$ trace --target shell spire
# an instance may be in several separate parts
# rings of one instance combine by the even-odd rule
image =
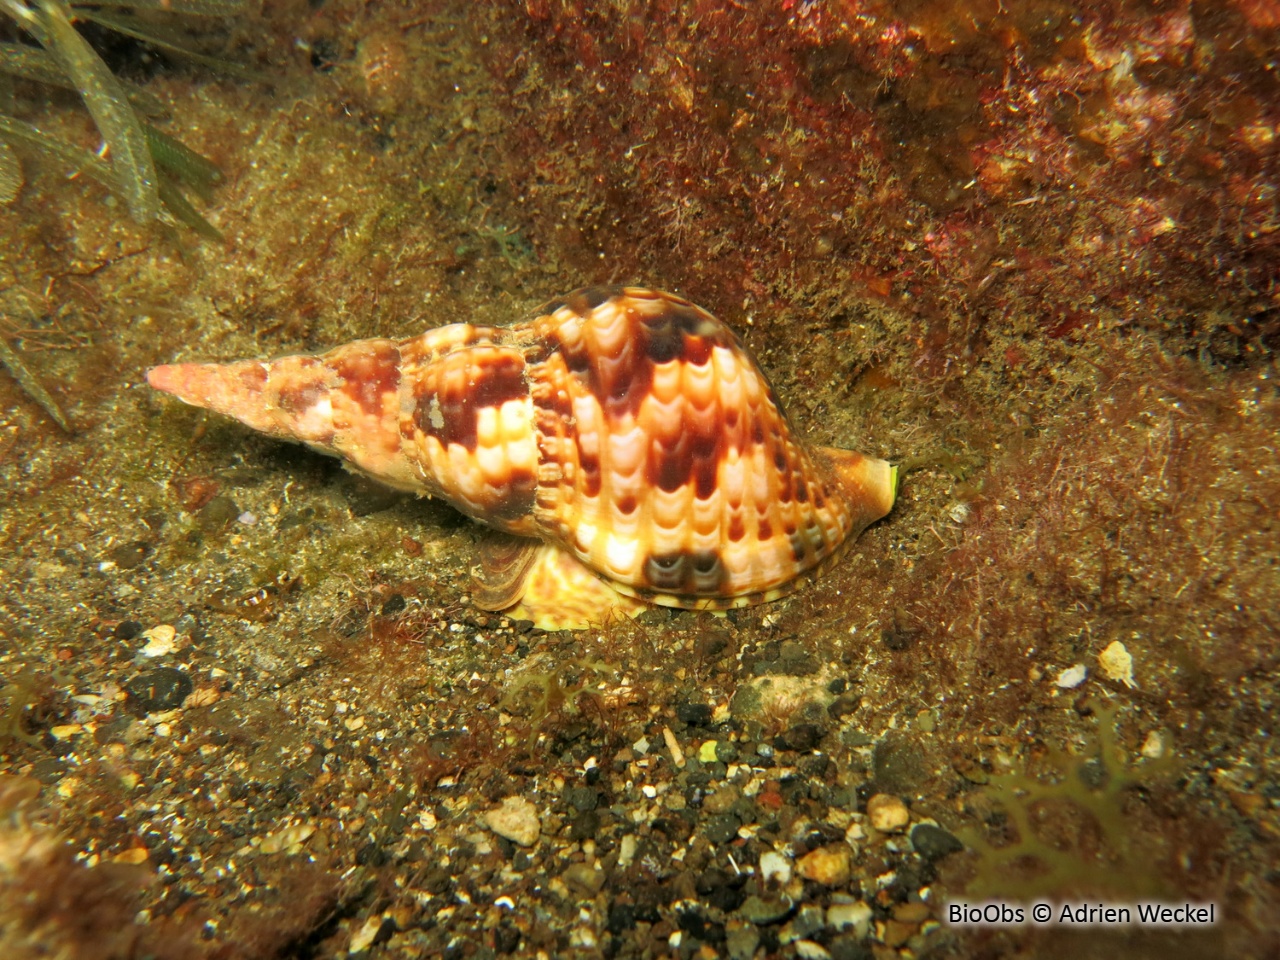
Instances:
[[[441,497],[472,517],[505,532],[532,539],[524,548],[538,556],[526,562],[502,561],[516,584],[477,590],[477,601],[490,606],[513,603],[542,624],[577,627],[595,619],[577,598],[573,615],[558,614],[554,584],[580,583],[583,566],[618,598],[612,609],[633,614],[634,599],[671,606],[718,609],[766,601],[790,592],[804,572],[823,569],[861,530],[890,511],[896,492],[896,469],[885,461],[842,450],[809,447],[797,436],[763,373],[733,331],[707,312],[674,295],[633,287],[584,289],[545,306],[533,319],[504,329],[455,323],[406,340],[363,340],[318,355],[224,364],[180,364],[155,368],[147,374],[151,386],[234,418],[259,431],[307,443],[398,489]]]

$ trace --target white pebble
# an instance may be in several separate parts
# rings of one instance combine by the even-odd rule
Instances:
[[[797,955],[805,960],[830,960],[831,954],[823,947],[819,944],[815,942],[807,940],[797,940],[793,945]]]
[[[910,814],[907,807],[900,798],[889,794],[876,794],[867,801],[866,810],[868,820],[873,828],[882,833],[893,833],[902,830],[910,821]]]
[[[148,642],[140,653],[145,657],[154,658],[166,655],[173,652],[176,648],[176,630],[171,624],[160,624],[140,634]]]
[[[1098,656],[1099,665],[1104,675],[1109,679],[1123,683],[1127,687],[1132,689],[1137,686],[1133,676],[1133,659],[1123,643],[1117,640],[1107,646]]]
[[[1158,759],[1165,754],[1165,739],[1161,731],[1155,730],[1151,730],[1148,734],[1141,748],[1141,755],[1145,758],[1153,760]]]
[[[348,950],[348,954],[356,954],[368,949],[372,944],[383,924],[383,916],[375,915],[368,918],[362,926],[352,936]]]
[[[853,929],[855,938],[861,939],[868,935],[872,917],[872,912],[870,906],[862,901],[849,904],[834,904],[828,907],[826,916],[827,926],[837,930]]]
[[[1087,677],[1088,672],[1086,667],[1082,664],[1076,664],[1061,671],[1055,681],[1056,686],[1063,689],[1073,689],[1083,683]]]
[[[780,885],[785,886],[791,880],[792,870],[790,862],[782,855],[774,851],[768,851],[760,856],[759,865],[762,878],[766,883],[776,878]]]
[[[540,826],[536,807],[532,802],[522,797],[507,797],[496,807],[486,812],[483,817],[485,825],[496,834],[521,846],[531,846],[539,840]]]

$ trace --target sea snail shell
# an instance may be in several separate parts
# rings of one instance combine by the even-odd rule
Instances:
[[[545,305],[533,319],[505,328],[456,323],[404,340],[374,339],[352,342],[323,354],[221,364],[179,364],[156,367],[147,374],[152,387],[231,417],[269,435],[304,442],[397,489],[443,498],[470,517],[521,539],[491,552],[487,579],[474,592],[478,605],[527,617],[547,628],[577,627],[651,604],[720,610],[772,600],[792,590],[801,574],[820,570],[869,524],[890,512],[896,494],[896,468],[884,461],[833,448],[812,448],[798,439],[765,376],[734,332],[706,311],[676,296],[647,288],[585,288]]]

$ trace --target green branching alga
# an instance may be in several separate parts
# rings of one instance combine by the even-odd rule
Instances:
[[[987,832],[969,826],[957,834],[976,855],[976,873],[966,886],[969,896],[1062,897],[1072,895],[1154,896],[1172,894],[1149,847],[1151,834],[1138,830],[1126,810],[1131,793],[1175,775],[1181,764],[1168,749],[1160,757],[1137,765],[1124,762],[1117,744],[1116,721],[1119,707],[1094,703],[1093,708],[1097,718],[1096,753],[1078,756],[1050,746],[1046,759],[1054,774],[1047,780],[1025,769],[992,776],[980,794],[1000,807],[1017,836],[1007,844],[994,844]]]

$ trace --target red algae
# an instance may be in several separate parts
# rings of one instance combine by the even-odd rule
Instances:
[[[870,272],[869,294],[892,284],[900,304],[919,311],[930,303],[971,303],[993,321],[1012,312],[1037,313],[1050,332],[1086,298],[1103,325],[1181,318],[1202,337],[1212,331],[1202,312],[1207,303],[1249,314],[1272,305],[1276,246],[1272,221],[1279,94],[1254,4],[1238,10],[1180,3],[1154,12],[1126,3],[906,3],[623,6],[612,30],[588,6],[546,0],[496,28],[485,61],[512,95],[511,136],[522,148],[509,155],[505,176],[516,184],[534,222],[545,221],[585,268],[601,258],[621,275],[653,274],[717,287],[734,301],[773,281],[761,271],[785,270],[794,286],[834,270]],[[580,214],[566,224],[555,210],[571,185]],[[691,250],[686,239],[693,229],[703,241]]]

